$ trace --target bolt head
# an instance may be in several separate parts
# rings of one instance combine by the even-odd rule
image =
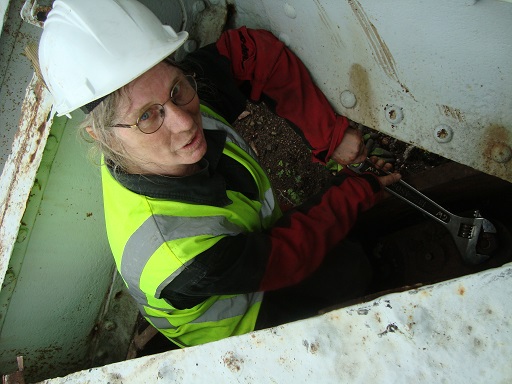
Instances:
[[[297,15],[295,8],[291,5],[287,3],[284,4],[284,9],[286,16],[287,16],[292,19],[294,19],[298,16]]]
[[[280,33],[279,36],[279,40],[288,47],[290,44],[290,39],[289,35],[288,35],[284,33]]]
[[[402,121],[404,116],[403,112],[403,108],[400,107],[395,105],[386,105],[385,109],[385,116],[388,122],[389,122],[394,125],[398,124]]]
[[[446,143],[451,141],[453,137],[453,132],[452,128],[446,125],[440,125],[434,128],[434,137],[437,142],[442,143]]]
[[[492,147],[491,152],[491,157],[495,162],[500,163],[507,163],[512,157],[512,149],[507,145],[503,143],[497,143]]]
[[[347,90],[346,90],[341,93],[341,101],[342,105],[346,108],[354,108],[357,102],[356,96],[351,92]]]
[[[115,322],[108,320],[104,322],[103,326],[106,331],[112,331],[116,329],[117,328],[117,324]]]

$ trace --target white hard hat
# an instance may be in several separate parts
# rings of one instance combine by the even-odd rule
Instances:
[[[174,52],[184,43],[188,36],[187,32],[176,33],[170,26],[163,25],[159,20],[147,7],[135,0],[56,0],[46,20],[39,47],[39,61],[44,80],[55,100],[54,107],[59,115],[64,115],[76,109],[105,96],[127,84]]]

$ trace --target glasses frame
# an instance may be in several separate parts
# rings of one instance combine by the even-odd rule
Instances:
[[[140,131],[145,134],[151,134],[157,132],[161,127],[165,119],[165,110],[164,105],[171,101],[172,101],[175,106],[181,107],[185,106],[192,102],[197,94],[197,83],[195,79],[195,74],[190,75],[185,75],[176,82],[173,86],[171,90],[169,99],[162,104],[158,103],[153,104],[144,110],[137,120],[135,124],[116,124],[112,127],[127,128],[136,128]],[[147,111],[157,106],[160,106],[160,111],[162,118],[160,125],[155,129],[150,132],[142,130],[139,126],[139,122],[141,118]],[[192,87],[194,91],[193,95],[190,100],[183,103],[177,103],[173,98],[173,94],[176,86],[183,82],[184,80]]]

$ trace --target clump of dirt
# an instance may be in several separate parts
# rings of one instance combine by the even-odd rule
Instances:
[[[263,102],[258,104],[252,103],[247,104],[246,111],[233,126],[249,144],[257,154],[261,165],[267,172],[280,204],[285,209],[302,203],[309,197],[324,189],[332,176],[332,172],[324,165],[313,162],[310,151],[299,136],[284,119],[274,114]],[[351,122],[352,126],[361,130],[364,134],[373,132],[377,146],[393,153],[395,160],[395,168],[405,177],[434,167],[448,160],[356,123]]]
[[[311,153],[303,141],[284,119],[271,112],[265,103],[248,103],[244,117],[235,122],[234,127],[257,154],[261,165],[268,175],[281,207],[290,207],[300,204],[309,197],[322,190],[332,176],[331,172],[322,164],[313,162]]]

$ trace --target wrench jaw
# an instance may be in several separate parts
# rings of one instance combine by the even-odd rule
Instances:
[[[479,264],[489,259],[493,251],[497,250],[496,229],[492,223],[480,216],[479,211],[475,211],[473,218],[468,218],[455,215],[445,209],[402,180],[386,187],[386,190],[401,199],[445,226],[449,231],[464,261],[473,265]],[[379,176],[388,174],[378,168],[367,158],[363,163],[348,166],[349,169],[359,174],[369,172]]]
[[[471,218],[465,218],[453,215],[450,225],[454,230],[449,230],[464,261],[472,265],[480,264],[489,259],[493,251],[497,248],[496,237],[496,230],[493,224],[488,220],[481,217]]]

